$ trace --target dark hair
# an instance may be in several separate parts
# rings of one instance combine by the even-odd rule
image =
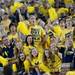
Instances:
[[[3,35],[2,38],[3,40],[6,36],[7,38],[7,35]]]
[[[65,38],[68,37],[69,38],[71,36],[71,32],[70,32],[66,34],[65,33]]]
[[[26,56],[24,55],[25,57],[23,61],[19,58],[22,56],[20,55],[25,53],[22,52],[19,52],[18,56],[19,62],[20,65],[23,66],[25,65],[22,64],[26,58]]]
[[[25,42],[28,47],[28,42],[27,41],[28,37],[30,37],[31,36],[32,37],[32,41],[31,45],[34,46],[34,39],[33,39],[32,35],[28,35],[26,38]]]
[[[47,51],[48,50],[49,52],[48,51],[49,55],[49,59],[50,57],[50,53],[49,49],[47,49],[45,49],[44,52],[44,59],[46,62],[46,58],[47,58],[45,54],[45,51]]]
[[[48,50],[49,52],[49,59],[53,62],[55,62],[55,57],[53,53],[48,49],[45,49],[43,58],[45,62],[46,60],[47,62],[47,56],[46,58],[45,51]]]
[[[59,23],[64,22],[65,23],[66,22],[65,18],[59,18]]]
[[[14,26],[16,29],[16,23],[11,23],[9,26],[9,31],[11,27]]]
[[[9,14],[5,12],[4,15],[8,15]]]

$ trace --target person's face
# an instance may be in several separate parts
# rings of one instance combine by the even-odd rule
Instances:
[[[10,40],[9,42],[8,37],[4,37],[3,40],[3,44],[7,46],[11,45],[10,44]]]
[[[31,44],[32,42],[32,36],[29,36],[27,39],[28,44]]]
[[[65,44],[67,47],[72,47],[72,39],[71,38],[67,38]]]
[[[20,8],[22,12],[25,12],[26,8],[27,7],[23,6]],[[24,9],[25,9],[25,10],[24,11]]]
[[[25,60],[25,56],[22,52],[20,55],[20,60],[23,61]]]
[[[68,27],[72,27],[72,23],[71,20],[66,20],[66,25],[67,29]]]
[[[32,53],[31,53],[33,57],[36,57],[38,54],[37,50],[34,48],[33,50],[32,48]]]
[[[48,24],[51,24],[50,18],[48,21]]]
[[[56,54],[59,52],[58,48],[56,47],[55,46],[55,50],[54,50]]]
[[[52,25],[50,19],[49,18],[47,25],[48,26],[51,28],[54,26]]]
[[[49,51],[47,50],[45,50],[45,56],[48,57],[49,57]]]
[[[36,23],[36,17],[35,16],[31,16],[29,20],[30,24],[33,25]]]
[[[66,22],[62,21],[61,20],[60,25],[62,28],[65,28],[65,23]]]
[[[72,41],[69,41],[69,47],[72,47]]]
[[[16,42],[16,47],[19,49],[23,48],[22,47],[22,43],[20,42]]]
[[[54,49],[55,47],[54,43],[53,42],[50,46],[51,49]]]
[[[10,30],[12,34],[13,33],[16,32],[16,27],[15,26],[11,26]]]
[[[47,2],[43,5],[45,9],[49,8],[49,4]]]
[[[8,15],[3,15],[3,20],[4,20],[8,19]]]
[[[38,20],[39,25],[43,27],[44,29],[45,25],[45,22],[41,20]]]
[[[51,43],[53,43],[57,40],[56,39],[53,35],[49,37],[52,37],[50,39]]]
[[[55,50],[55,42],[52,42],[50,45],[50,49],[53,50]]]

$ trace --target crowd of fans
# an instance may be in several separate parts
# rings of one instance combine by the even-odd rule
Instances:
[[[17,2],[13,0],[6,0],[2,2],[2,0],[0,0],[0,71],[2,71],[2,74],[7,75],[59,75],[61,71],[62,63],[71,63],[71,70],[74,70],[75,68],[75,0],[20,0],[20,2]]]

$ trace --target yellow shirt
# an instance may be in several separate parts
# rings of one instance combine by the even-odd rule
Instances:
[[[0,58],[0,63],[4,66],[6,66],[8,64],[8,60],[7,59],[2,57],[1,55]]]
[[[39,63],[38,57],[34,58],[33,58],[31,62],[31,63],[34,67],[36,64],[40,64]]]
[[[73,40],[73,48],[75,48],[75,40]]]
[[[14,13],[16,12],[16,8],[12,5],[10,8],[11,12]]]
[[[75,71],[69,71],[65,74],[68,75],[75,75]]]
[[[16,64],[12,64],[12,68],[13,72],[16,72],[17,71],[17,67]]]
[[[14,13],[15,13],[17,9],[23,6],[23,3],[17,2],[15,2],[14,5],[13,4],[10,8],[13,14]]]
[[[43,63],[42,58],[40,56],[40,52],[37,57],[33,58],[32,59],[31,63],[34,67],[37,63],[37,65]]]
[[[15,39],[19,39],[18,33],[14,34],[13,36],[13,34],[9,34],[8,36],[9,40]]]
[[[39,8],[39,10],[44,16],[48,16],[48,10],[46,9],[41,5]]]
[[[50,43],[51,39],[50,41],[51,37],[50,39],[50,33],[51,31],[54,35],[55,37],[55,33],[51,30],[49,29],[46,35],[46,40],[45,45],[45,49],[48,49],[50,47]]]
[[[56,36],[60,37],[62,32],[61,27],[59,25],[55,25],[53,29],[54,29],[54,32]]]
[[[67,4],[73,4],[74,3],[73,0],[64,0],[64,3]]]
[[[55,36],[59,37],[61,42],[61,44],[63,44],[65,40],[66,29],[59,26],[60,25],[55,25],[54,28]]]
[[[33,6],[28,6],[27,9],[28,13],[34,13],[35,9],[35,7]]]
[[[23,47],[23,51],[26,56],[29,56],[31,52],[31,50],[35,47],[31,46],[28,46],[24,45]]]
[[[2,41],[2,38],[0,36],[0,41]]]
[[[73,27],[69,29],[66,29],[66,34],[70,32],[73,33],[74,27]]]
[[[37,66],[38,67],[40,71],[47,73],[50,73],[51,71],[43,62],[39,55],[37,56],[39,57],[32,58],[31,64],[33,65],[31,66]]]
[[[47,58],[46,62],[45,60],[44,62],[47,67],[51,70],[52,73],[53,71],[53,65],[51,64],[53,64],[50,58]]]
[[[29,35],[29,31],[25,23],[25,21],[21,22],[19,22],[17,27],[17,31],[20,32],[24,35]]]
[[[50,5],[54,5],[55,1],[53,0],[48,0],[48,2]]]
[[[15,2],[14,5],[15,8],[17,9],[23,6],[23,3],[17,2]]]
[[[50,37],[48,36],[45,43],[45,49],[48,49],[50,46]]]
[[[61,67],[62,61],[60,56],[55,54],[55,63],[53,64],[54,70],[55,72],[60,71],[61,71]]]
[[[62,13],[67,13],[69,11],[68,8],[59,8],[57,12],[58,16],[60,17]]]
[[[58,17],[57,13],[55,9],[56,8],[50,7],[52,8],[48,9],[48,13],[51,21],[53,21],[57,19]]]
[[[7,20],[2,20],[1,23],[3,26],[6,33],[9,32],[9,26],[11,22],[8,18]]]

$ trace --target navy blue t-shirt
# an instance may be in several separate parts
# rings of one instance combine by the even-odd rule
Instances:
[[[10,58],[14,57],[14,46],[9,46],[11,47],[4,47],[2,50],[2,56],[5,58]]]

